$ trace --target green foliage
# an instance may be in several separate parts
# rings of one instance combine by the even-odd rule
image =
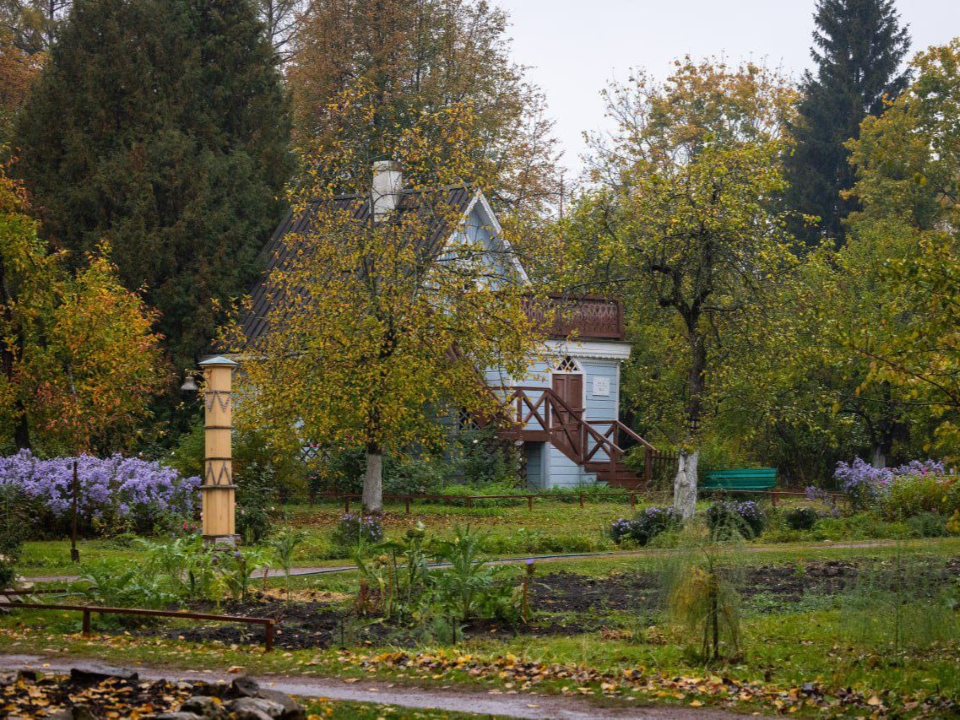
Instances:
[[[453,540],[437,542],[434,553],[439,561],[449,563],[451,567],[437,574],[434,579],[437,600],[441,607],[455,617],[463,621],[480,616],[494,616],[507,611],[509,595],[498,591],[497,576],[502,569],[488,564],[482,553],[483,538],[480,534],[465,527],[455,526]]]
[[[887,662],[898,664],[904,661],[903,652],[921,650],[946,641],[955,641],[960,635],[951,595],[944,590],[939,580],[944,570],[942,565],[937,559],[908,553],[900,546],[892,559],[861,568],[854,585],[841,599],[841,629],[848,642],[883,653],[889,653]]]
[[[848,162],[850,152],[843,146],[849,139],[858,137],[861,122],[867,114],[880,115],[888,101],[895,98],[905,89],[909,75],[901,70],[901,64],[909,49],[910,39],[906,26],[902,26],[893,0],[819,0],[816,11],[813,55],[816,65],[814,73],[806,72],[801,85],[802,95],[799,105],[799,116],[791,128],[797,144],[787,163],[790,186],[786,198],[790,208],[807,219],[796,218],[796,233],[805,237],[810,245],[817,245],[822,238],[842,239],[844,232],[842,221],[856,204],[841,195],[854,185],[854,170]]]
[[[791,529],[800,531],[813,529],[819,519],[819,513],[815,508],[804,506],[789,509],[783,513],[785,524]]]
[[[748,539],[759,537],[768,523],[766,513],[755,501],[720,501],[713,504],[707,509],[706,518],[711,532],[718,540],[728,540],[734,537],[742,537]]]
[[[928,513],[938,513],[947,518],[960,508],[960,481],[954,476],[939,477],[932,475],[904,475],[896,477],[890,484],[889,488],[882,498],[880,504],[882,515],[889,520],[900,520]]]
[[[331,537],[333,543],[349,554],[355,552],[358,548],[362,550],[366,547],[380,543],[384,538],[384,530],[380,517],[375,515],[356,515],[349,513],[344,513],[339,519]]]
[[[293,565],[294,554],[307,538],[307,534],[303,531],[285,527],[268,541],[268,546],[273,552],[273,557],[284,572],[286,590],[288,598],[290,593],[290,572]]]
[[[247,544],[256,544],[267,537],[272,527],[271,513],[274,512],[277,499],[275,468],[271,463],[261,467],[255,461],[245,467],[243,476],[238,475],[238,487],[236,495],[236,529]]]
[[[212,550],[216,554],[219,576],[224,586],[234,599],[241,602],[246,600],[251,577],[254,573],[264,570],[270,562],[271,554],[269,548],[259,548],[247,547],[242,549],[232,549],[224,547]]]
[[[102,561],[83,566],[80,581],[82,591],[85,597],[101,605],[113,607],[132,607],[152,609],[163,609],[177,602],[180,598],[170,587],[166,578],[145,573],[140,563]]]
[[[646,545],[659,535],[668,532],[679,530],[682,525],[682,518],[679,512],[673,507],[648,507],[638,513],[634,519],[630,520],[622,518],[614,522],[610,530],[610,535],[615,543],[620,544],[627,539],[642,546]]]
[[[287,154],[288,120],[277,59],[251,4],[245,0],[89,0],[77,4],[59,30],[57,41],[19,119],[15,142],[21,149],[20,172],[43,211],[44,231],[69,251],[75,264],[104,237],[110,237],[122,281],[129,290],[145,287],[145,301],[160,310],[159,328],[178,366],[188,365],[208,345],[223,310],[254,279],[257,255],[281,213],[280,200],[290,166]]]
[[[685,529],[678,549],[664,556],[661,572],[664,588],[665,607],[671,621],[695,639],[700,648],[700,659],[707,662],[739,658],[742,652],[740,596],[736,588],[739,576],[736,558],[739,548],[737,532],[721,536],[712,529],[692,523]]]
[[[154,542],[143,540],[137,541],[145,554],[144,568],[148,574],[157,579],[162,579],[177,597],[192,600],[202,599],[211,600],[219,600],[225,592],[218,570],[216,555],[212,553],[198,533],[181,537],[167,542]]]

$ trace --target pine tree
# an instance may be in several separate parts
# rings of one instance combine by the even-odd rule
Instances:
[[[160,311],[159,327],[172,359],[181,367],[193,365],[196,355],[206,349],[221,318],[217,309],[244,292],[258,272],[256,258],[281,214],[282,191],[289,171],[287,109],[275,53],[249,0],[78,0],[62,28],[48,63],[19,119],[17,141],[22,153],[18,168],[40,211],[48,239],[78,263],[105,238],[110,242],[122,282],[131,290],[146,286],[145,300]]]
[[[910,39],[907,27],[902,26],[893,0],[819,0],[815,16],[814,47],[811,54],[816,64],[815,72],[806,72],[802,83],[803,97],[800,103],[798,120],[792,131],[797,144],[786,168],[791,187],[787,194],[788,207],[797,213],[820,218],[813,224],[796,218],[794,230],[810,244],[817,244],[824,237],[843,243],[843,221],[856,204],[840,195],[853,187],[855,178],[844,143],[858,136],[860,124],[865,116],[882,114],[887,100],[898,96],[908,82],[908,73],[901,70],[901,63],[909,49]]]

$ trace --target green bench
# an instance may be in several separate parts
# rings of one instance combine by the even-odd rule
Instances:
[[[757,469],[738,469],[706,472],[704,480],[700,485],[701,490],[722,490],[734,492],[739,491],[768,491],[774,489],[776,485],[777,468],[759,468]]]

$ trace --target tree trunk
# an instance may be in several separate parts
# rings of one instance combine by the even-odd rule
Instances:
[[[691,453],[684,448],[680,453],[678,469],[674,484],[674,507],[681,515],[684,521],[691,520],[695,516],[697,497],[697,469],[700,450],[696,449]]]
[[[382,514],[383,510],[382,487],[382,464],[383,458],[380,446],[370,443],[367,447],[366,468],[363,485],[362,502],[364,512],[372,514]]]
[[[872,450],[871,464],[874,468],[881,469],[885,468],[887,463],[887,458],[883,448],[880,444],[876,444]]]

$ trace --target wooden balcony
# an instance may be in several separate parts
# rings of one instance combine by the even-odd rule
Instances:
[[[620,301],[606,297],[589,295],[579,296],[555,294],[545,298],[528,298],[525,304],[527,315],[532,319],[554,339],[600,340],[625,341],[623,305]]]

